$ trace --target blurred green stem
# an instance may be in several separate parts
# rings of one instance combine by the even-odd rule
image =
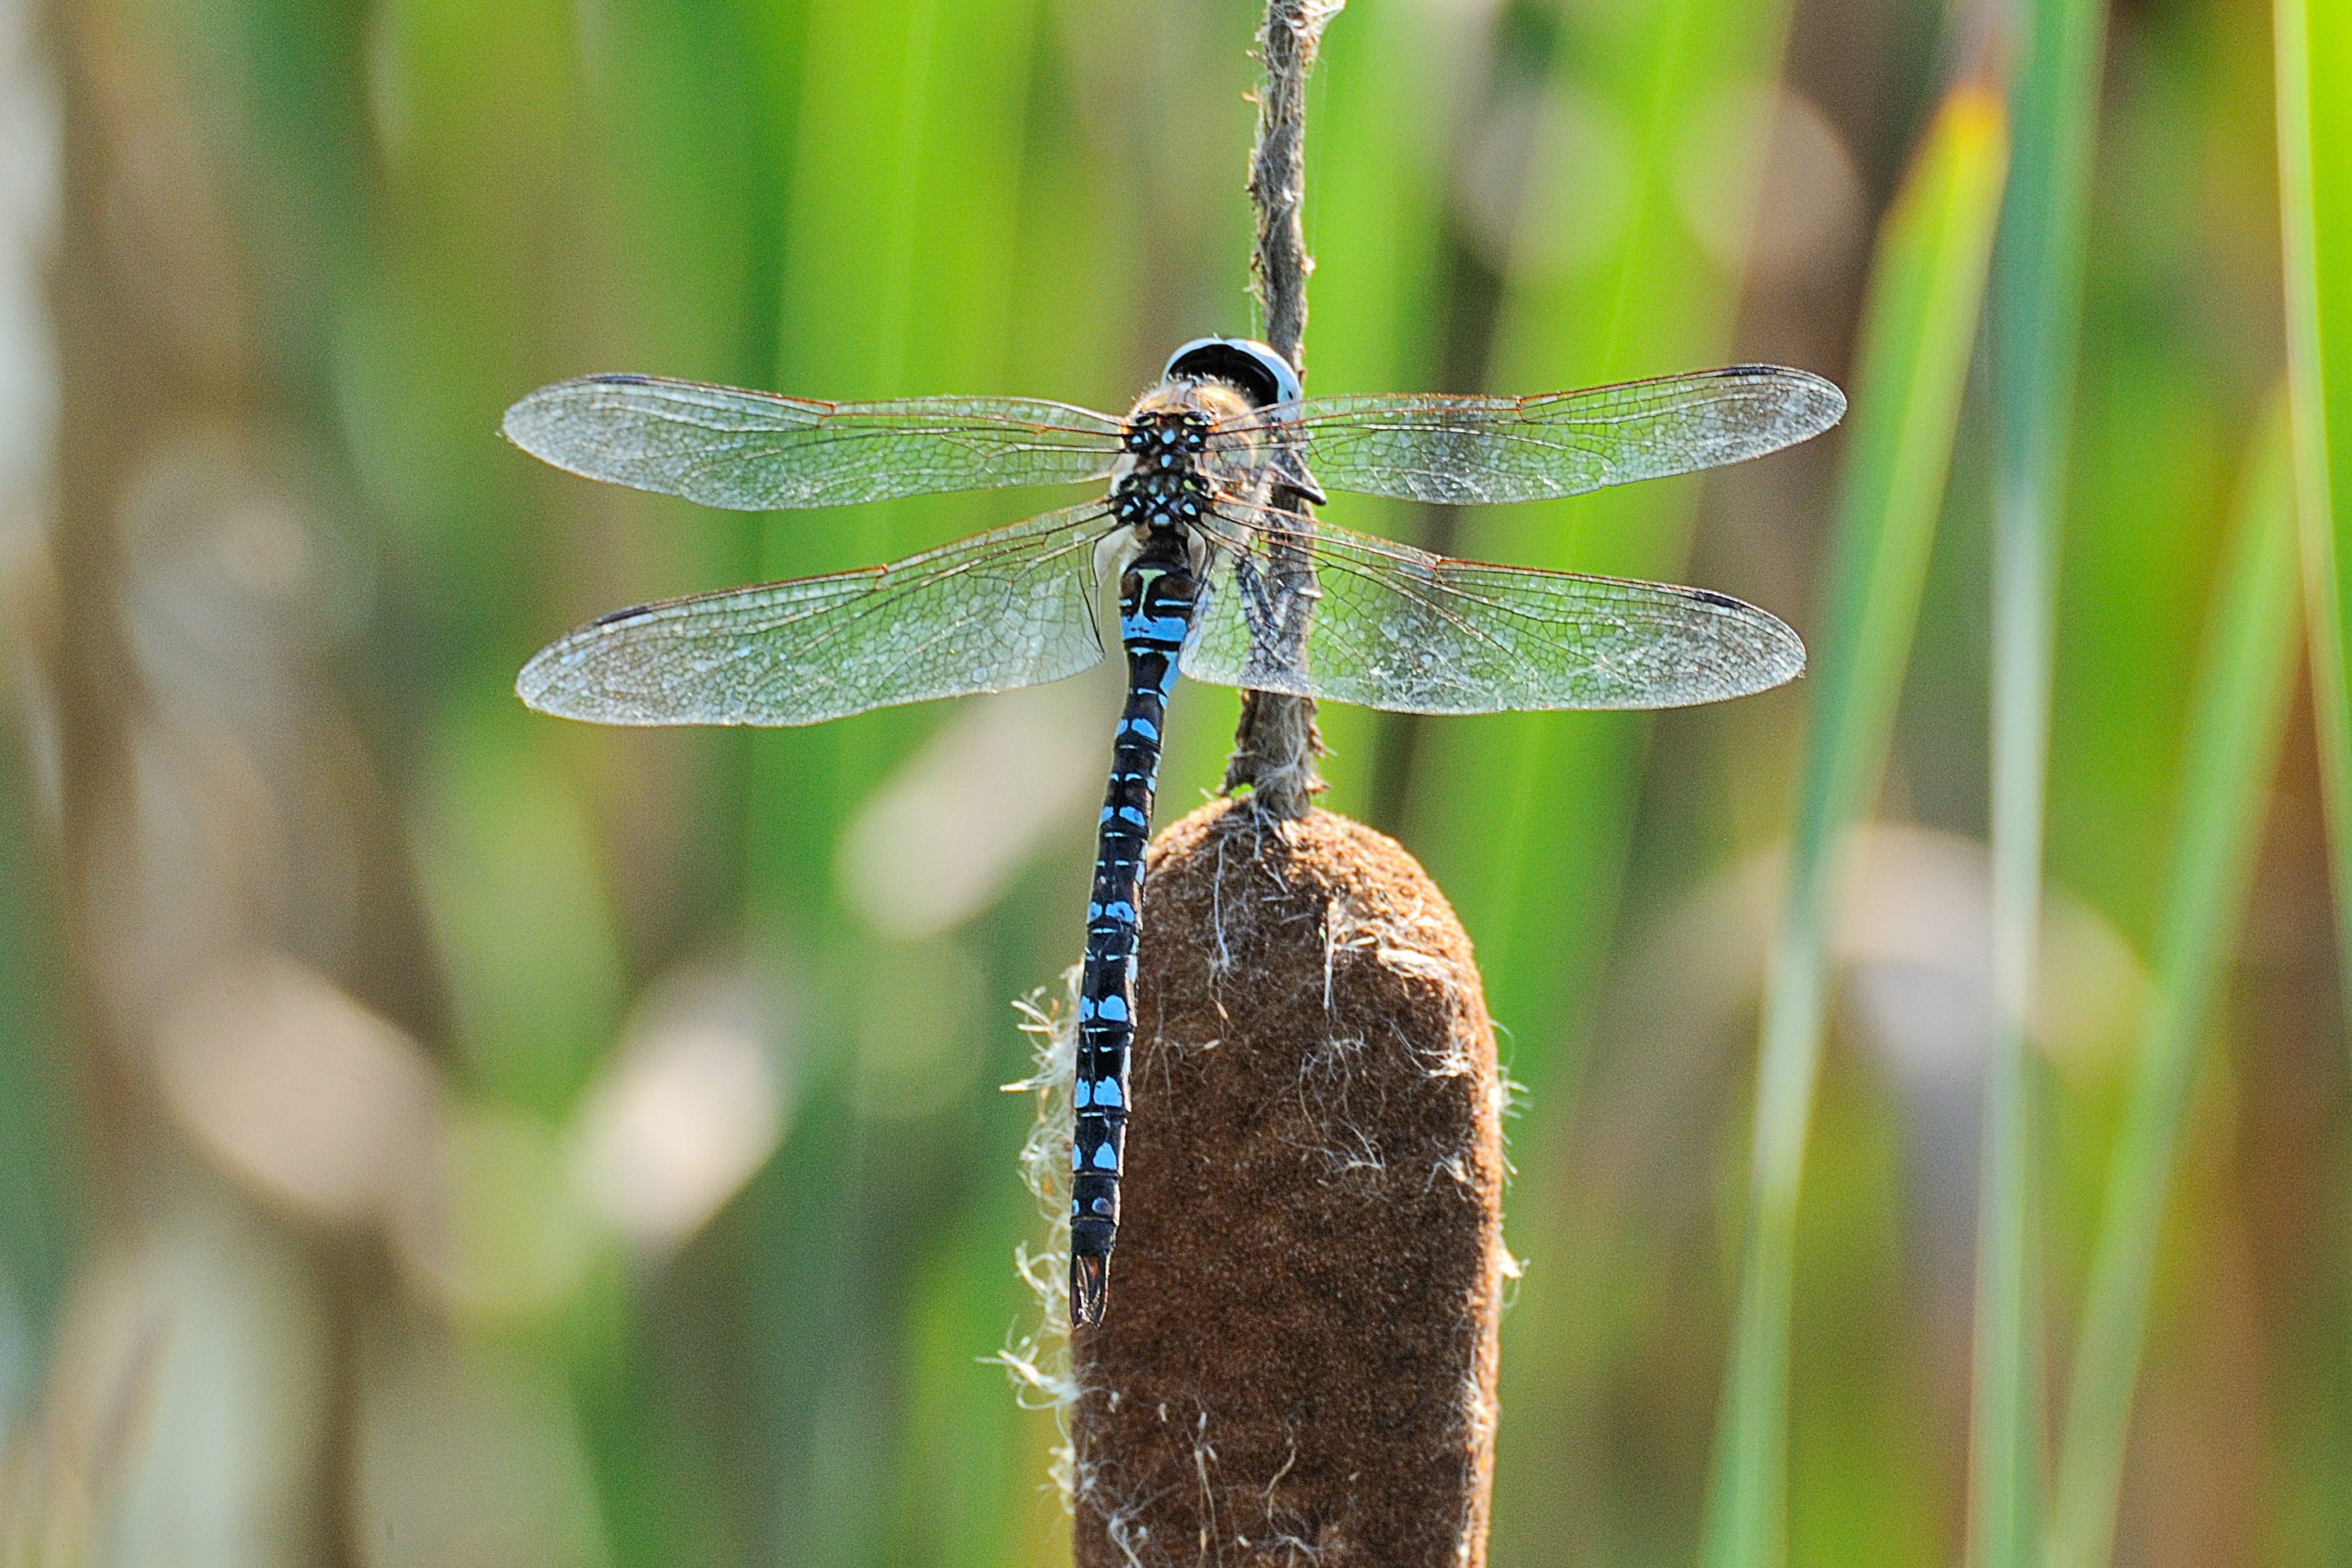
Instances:
[[[1991,662],[1991,940],[1994,1037],[1986,1080],[1980,1161],[1972,1425],[1970,1560],[1976,1568],[2018,1568],[2037,1559],[2042,1444],[2036,1164],[2029,1015],[2036,988],[2058,546],[2080,313],[2087,206],[2105,25],[2104,0],[2025,0],[2012,44],[2018,60],[2011,91],[2015,154],[1994,262],[1990,330],[1996,415]]]
[[[2339,965],[2352,1007],[2352,671],[2351,583],[2352,561],[2352,10],[2336,0],[2277,0],[2275,15],[2278,151],[2290,385],[2309,609],[2315,711],[2334,853]]]
[[[1883,228],[1864,327],[1825,649],[1816,670],[1784,919],[1768,981],[1742,1291],[1708,1505],[1704,1561],[1713,1568],[1769,1568],[1784,1561],[1788,1356],[1796,1210],[1820,1051],[1842,841],[1881,778],[1947,475],[1984,283],[2007,153],[2002,104],[1981,85],[1962,84],[1949,95]]]
[[[22,728],[14,713],[0,714],[0,1335],[22,1336],[37,1366],[65,1292],[79,1226],[76,1204],[79,1113],[66,1035],[60,1015],[61,955],[53,938],[59,913],[51,874],[52,832],[39,818]],[[23,1391],[11,1385],[8,1367],[0,1366],[0,1428],[12,1412],[7,1401]]]
[[[2049,1557],[2052,1568],[2103,1568],[2109,1557],[2125,1447],[2160,1228],[2179,1137],[2201,1061],[2219,976],[2245,901],[2296,674],[2298,616],[2294,491],[2284,401],[2264,423],[2248,464],[2231,548],[2194,693],[2184,753],[2185,777],[2131,1100],[2111,1157],[2103,1212],[2075,1348],[2058,1462]]]

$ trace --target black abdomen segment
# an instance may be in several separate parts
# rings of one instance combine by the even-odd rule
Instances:
[[[1139,934],[1144,852],[1149,831],[1167,702],[1177,679],[1179,656],[1193,613],[1197,591],[1179,530],[1155,530],[1121,582],[1121,635],[1128,663],[1128,692],[1114,738],[1113,764],[1101,822],[1080,987],[1073,1156],[1070,1289],[1073,1323],[1099,1322],[1107,1292],[1108,1263],[1117,1227],[1136,1000],[1136,957]]]

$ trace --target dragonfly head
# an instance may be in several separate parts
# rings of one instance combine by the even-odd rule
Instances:
[[[1261,407],[1298,400],[1303,394],[1300,380],[1292,365],[1269,345],[1250,340],[1210,337],[1193,340],[1175,350],[1163,371],[1163,380],[1220,379],[1239,389],[1253,406]]]

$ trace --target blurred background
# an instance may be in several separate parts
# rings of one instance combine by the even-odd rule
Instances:
[[[1057,1431],[988,1359],[1036,1322],[1013,1252],[1043,1229],[1015,1171],[1028,1053],[1011,1004],[1072,964],[1117,676],[769,734],[604,732],[530,715],[511,695],[520,661],[581,619],[660,595],[868,563],[1064,502],[1002,492],[765,519],[710,513],[555,474],[497,437],[500,411],[542,381],[625,368],[843,399],[1011,391],[1122,410],[1182,339],[1254,328],[1246,286],[1250,0],[0,0],[0,1525],[8,1562],[584,1568],[1054,1563],[1069,1547],[1048,1467]],[[1506,1326],[1494,1554],[1499,1565],[1683,1563],[1697,1549],[1739,1268],[1758,1016],[1814,682],[1706,711],[1411,720],[1327,708],[1329,804],[1400,837],[1447,889],[1477,945],[1520,1098],[1509,1236],[1527,1268]],[[1309,109],[1310,391],[1544,389],[1756,358],[1849,378],[1880,222],[1948,88],[1990,58],[1990,13],[1894,0],[1354,0],[1332,26]],[[2269,8],[2262,0],[2120,0],[2109,17],[2062,559],[2038,1048],[2052,1352],[2063,1367],[2145,998],[2198,656],[2248,451],[2283,359]],[[1962,412],[1883,791],[1828,943],[1838,978],[1795,1251],[1789,1529],[1795,1562],[1951,1564],[1962,1551],[1979,1085],[1993,1031],[1986,954],[1987,426],[1979,379]],[[2163,1232],[2115,1546],[2129,1563],[2345,1562],[2352,1554],[2346,1050],[2308,698],[2297,696]],[[1341,501],[1335,520],[1471,555],[1702,582],[1773,608],[1821,648],[1837,491],[1849,430],[1739,470],[1497,518]],[[1173,721],[1163,821],[1216,784],[1234,696],[1187,686]]]

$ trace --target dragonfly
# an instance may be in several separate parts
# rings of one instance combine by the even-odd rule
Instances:
[[[1754,458],[1821,434],[1843,416],[1845,396],[1826,378],[1778,366],[1740,366],[1542,396],[1304,396],[1295,368],[1272,347],[1242,338],[1187,342],[1124,418],[1042,399],[956,396],[836,403],[639,375],[594,375],[534,390],[505,412],[503,433],[525,451],[574,474],[725,508],[762,511],[844,505],[938,491],[1108,481],[1102,496],[880,566],[658,602],[601,616],[537,652],[516,680],[521,700],[548,714],[609,725],[803,725],[910,702],[1017,688],[1071,676],[1102,659],[1102,585],[1115,581],[1128,687],[1113,739],[1078,993],[1069,1276],[1071,1321],[1098,1324],[1106,1303],[1129,1111],[1144,866],[1168,704],[1178,678],[1417,714],[1675,707],[1758,693],[1799,675],[1805,650],[1792,629],[1765,610],[1708,590],[1453,559],[1321,523],[1307,509],[1332,490],[1452,506],[1545,500]]]

